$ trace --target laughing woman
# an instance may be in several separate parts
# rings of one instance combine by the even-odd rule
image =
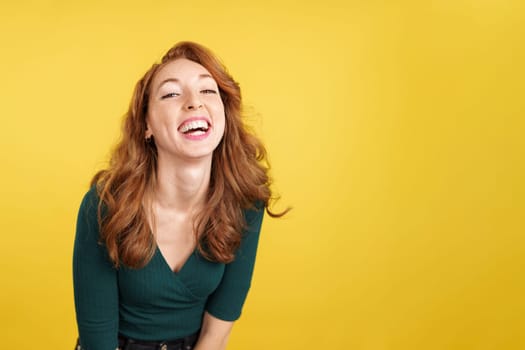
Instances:
[[[78,216],[73,261],[74,291],[79,338],[77,349],[95,350],[136,349],[187,349],[204,350],[225,349],[233,323],[240,315],[251,281],[262,219],[265,211],[271,216],[279,216],[268,209],[271,194],[264,147],[255,136],[247,132],[241,118],[241,99],[239,87],[219,61],[209,50],[195,43],[183,42],[171,48],[158,64],[154,64],[137,84],[123,126],[123,136],[112,155],[109,167],[94,176],[91,188],[82,201]]]

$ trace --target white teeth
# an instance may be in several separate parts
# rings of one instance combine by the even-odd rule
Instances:
[[[180,127],[180,132],[185,133],[191,130],[199,129],[208,130],[208,123],[204,120],[195,120],[184,124]]]

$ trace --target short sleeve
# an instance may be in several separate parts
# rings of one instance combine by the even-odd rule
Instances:
[[[77,222],[73,256],[73,271],[74,291],[76,315],[80,341],[83,349],[90,350],[113,350],[117,349],[118,323],[118,295],[117,272],[110,261],[105,247],[99,243],[99,228],[97,216],[98,206],[98,197],[94,186],[84,197],[79,210]]]
[[[248,292],[250,287],[253,273],[260,231],[264,214],[264,206],[261,205],[262,208],[245,211],[245,216],[247,227],[243,235],[241,243],[234,260],[225,266],[225,271],[222,279],[217,289],[209,296],[206,306],[206,310],[213,316],[226,321],[233,321],[239,318]]]

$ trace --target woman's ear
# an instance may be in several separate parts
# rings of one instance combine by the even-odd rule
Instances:
[[[148,140],[152,137],[152,133],[151,129],[149,125],[146,120],[146,127],[145,136],[144,136],[146,140]]]

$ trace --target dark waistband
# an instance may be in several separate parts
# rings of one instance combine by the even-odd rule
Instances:
[[[119,348],[123,350],[125,349],[134,350],[132,349],[149,350],[166,350],[177,349],[190,350],[195,344],[198,338],[199,333],[198,332],[194,334],[186,337],[177,339],[164,341],[151,341],[139,340],[128,338],[119,334],[118,340]]]

